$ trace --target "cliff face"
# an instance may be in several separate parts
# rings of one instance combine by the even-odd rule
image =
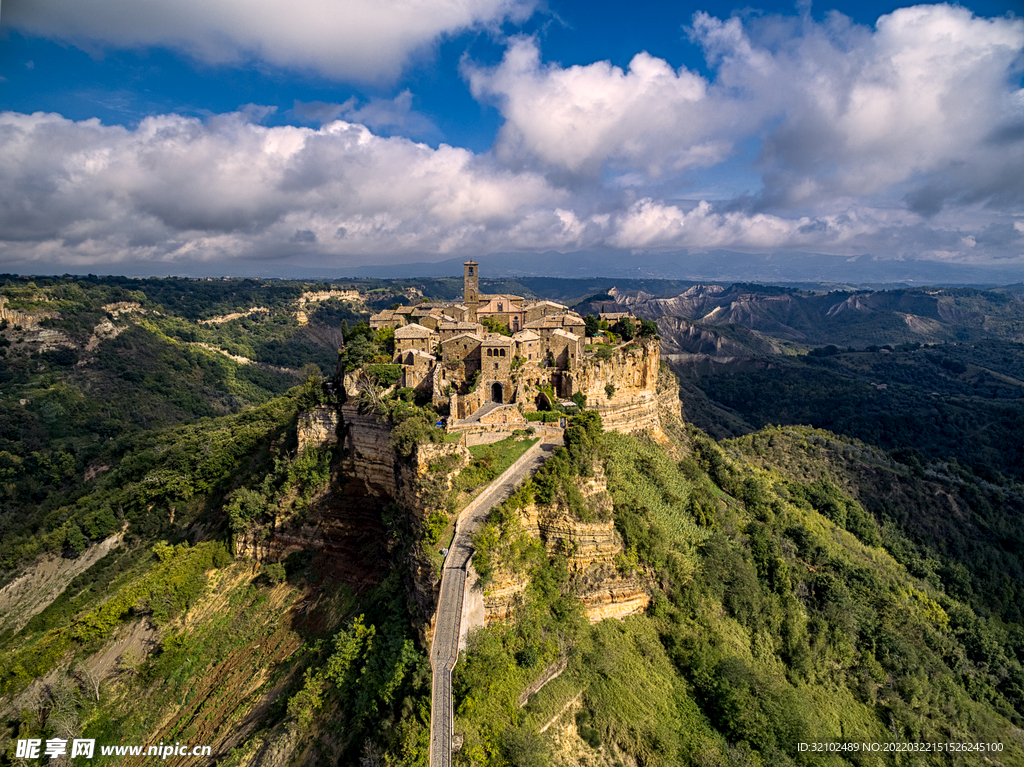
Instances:
[[[520,520],[525,532],[542,542],[549,555],[565,557],[576,589],[591,622],[612,618],[617,618],[643,611],[651,601],[644,575],[618,571],[616,558],[625,552],[621,539],[612,522],[612,504],[603,470],[598,463],[592,478],[577,477],[577,485],[588,506],[600,521],[587,523],[575,519],[564,505],[530,505],[520,512]],[[483,596],[487,623],[508,619],[528,581],[525,575],[500,568]]]
[[[5,319],[12,325],[20,325],[25,328],[35,328],[42,319],[60,316],[55,312],[42,311],[24,312],[9,308],[9,302],[6,297],[0,296],[0,320]]]
[[[385,530],[381,522],[382,509],[393,500],[401,507],[414,542],[420,534],[420,524],[446,496],[456,475],[472,458],[465,446],[455,443],[419,445],[409,461],[398,460],[389,446],[390,424],[374,414],[361,414],[355,404],[347,403],[340,408],[320,406],[299,415],[297,428],[299,453],[312,447],[320,448],[340,443],[340,459],[328,490],[312,504],[302,519],[286,516],[274,520],[269,527],[236,539],[236,552],[260,561],[280,561],[295,551],[305,550],[337,555],[340,567],[366,568],[369,573],[376,571],[375,562],[385,560],[389,551],[395,556],[395,541],[406,534],[397,529]],[[409,598],[418,608],[423,639],[428,643],[439,583],[431,560],[414,543],[408,561],[413,580]]]
[[[320,448],[335,444],[338,440],[339,417],[337,408],[323,405],[310,410],[299,413],[297,426],[298,450],[300,454],[311,448]]]
[[[344,424],[344,456],[342,470],[352,479],[362,484],[364,495],[378,497],[393,498],[397,497],[397,485],[395,473],[395,457],[388,445],[391,430],[386,423],[382,423],[374,413],[362,414],[351,401],[341,406],[341,417]]]
[[[605,429],[629,433],[648,431],[657,442],[667,443],[662,426],[662,415],[671,418],[680,418],[682,406],[678,398],[678,386],[666,386],[664,381],[660,381],[660,345],[658,339],[638,339],[624,347],[609,360],[600,360],[595,357],[586,359],[575,376],[576,388],[586,396],[588,407],[598,410]]]

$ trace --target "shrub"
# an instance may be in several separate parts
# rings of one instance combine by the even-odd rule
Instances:
[[[401,365],[393,364],[369,364],[364,367],[365,372],[375,383],[384,388],[387,388],[395,384],[401,376],[402,370]]]
[[[261,569],[261,573],[265,581],[270,585],[275,586],[283,583],[286,579],[286,568],[280,563],[265,563]]]
[[[605,391],[608,399],[610,399],[615,395],[616,388],[613,383],[608,383],[605,387]]]
[[[561,414],[557,412],[548,411],[526,412],[525,416],[528,421],[545,423],[558,422]]]

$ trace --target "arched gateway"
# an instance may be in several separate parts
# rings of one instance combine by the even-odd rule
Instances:
[[[503,399],[502,384],[495,382],[491,388],[491,401],[498,403],[502,403]]]

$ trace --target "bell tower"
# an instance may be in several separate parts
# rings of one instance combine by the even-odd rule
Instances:
[[[479,288],[478,284],[479,272],[479,265],[476,261],[469,260],[464,263],[464,302],[470,311],[470,321],[476,321],[476,313],[479,302]]]

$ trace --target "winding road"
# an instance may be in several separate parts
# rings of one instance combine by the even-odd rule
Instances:
[[[494,481],[471,503],[461,512],[456,524],[456,532],[444,565],[435,623],[435,631],[430,656],[433,673],[432,688],[430,767],[450,767],[452,760],[452,745],[454,717],[451,678],[458,656],[462,617],[467,581],[467,567],[473,554],[472,537],[481,526],[492,508],[506,500],[523,481],[540,467],[562,442],[561,430],[550,429],[540,433],[540,440]]]

